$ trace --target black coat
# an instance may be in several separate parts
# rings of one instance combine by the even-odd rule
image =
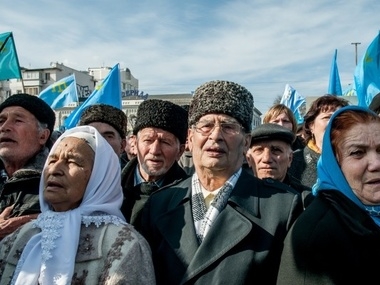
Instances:
[[[196,235],[193,220],[191,204],[191,177],[177,184],[162,189],[151,195],[144,208],[143,214],[142,233],[151,245],[156,274],[157,284],[171,285],[188,284],[275,284],[284,239],[288,229],[302,210],[300,196],[286,185],[272,179],[261,180],[243,171],[229,199],[226,207],[219,215],[201,245],[199,245]]]
[[[123,190],[124,198],[121,210],[124,216],[129,223],[133,225],[138,229],[140,228],[141,211],[145,203],[150,195],[142,193],[139,185],[134,186],[134,178],[136,167],[138,166],[138,162],[137,158],[133,158],[123,169],[121,175],[121,181]],[[177,162],[175,162],[165,175],[163,180],[162,187],[163,187],[177,181],[187,178],[188,176],[183,169],[179,166]]]
[[[380,230],[368,214],[339,192],[332,191],[321,191],[314,200],[301,215],[294,225],[286,239],[277,284],[287,284],[291,285],[306,284],[379,284],[380,252]]]

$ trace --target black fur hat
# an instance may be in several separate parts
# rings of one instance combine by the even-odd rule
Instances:
[[[136,135],[141,129],[149,127],[159,128],[167,131],[175,135],[179,140],[181,144],[184,144],[186,141],[188,125],[187,122],[187,113],[185,109],[180,106],[168,101],[161,100],[157,99],[149,99],[142,102],[139,106],[137,112],[137,116],[135,126],[133,130],[133,134]]]
[[[100,122],[105,123],[110,125],[117,130],[120,135],[122,139],[126,138],[127,128],[127,117],[125,113],[121,110],[117,108],[110,105],[104,104],[96,104],[88,107],[84,110],[80,118],[78,125],[87,125],[94,122]]]
[[[5,108],[12,106],[18,106],[24,108],[35,116],[37,120],[41,123],[47,124],[47,128],[51,131],[50,132],[49,138],[53,131],[55,123],[55,113],[51,107],[44,101],[36,96],[23,93],[19,93],[21,94],[16,94],[9,97],[4,102],[0,104],[0,113]]]
[[[189,124],[190,126],[196,123],[202,116],[213,113],[218,114],[226,114],[236,119],[244,128],[245,132],[249,132],[251,128],[253,116],[253,95],[244,87],[235,83],[227,81],[210,81],[198,87],[195,91],[194,96],[190,104],[189,111]]]

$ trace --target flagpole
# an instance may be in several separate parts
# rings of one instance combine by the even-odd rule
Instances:
[[[352,43],[351,44],[351,45],[355,45],[355,66],[357,66],[357,60],[358,62],[357,53],[357,46],[362,43],[358,42],[354,42]]]

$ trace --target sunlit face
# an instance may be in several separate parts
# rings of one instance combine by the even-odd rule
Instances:
[[[357,197],[361,200],[363,204],[370,205],[380,205],[380,123],[371,123],[369,124],[358,124],[352,127],[341,139],[340,149],[342,154],[338,161],[341,167],[341,169],[348,183]]]
[[[174,134],[159,128],[144,128],[138,132],[136,139],[137,156],[139,164],[139,172],[146,181],[156,181],[163,177],[172,166],[177,159],[178,161],[184,150],[184,145],[181,145],[178,139]]]
[[[322,145],[323,137],[325,130],[332,115],[335,111],[339,109],[340,108],[338,108],[334,110],[330,110],[326,112],[321,112],[317,115],[315,119],[310,125],[310,129],[312,133],[314,136],[316,145],[321,149],[322,149]]]
[[[38,152],[46,142],[49,136],[50,132],[48,129],[39,127],[38,121],[34,115],[22,107],[16,106],[11,106],[3,109],[0,114],[0,156],[3,160],[8,161],[26,162]]]
[[[95,153],[87,143],[81,139],[73,137],[67,137],[62,140],[48,158],[46,167],[44,169],[44,198],[52,207],[56,211],[67,211],[71,209],[77,208],[80,204],[86,189],[93,168]]]
[[[93,122],[89,124],[88,125],[92,126],[97,129],[99,133],[103,136],[111,146],[117,155],[119,157],[122,153],[125,147],[126,143],[126,139],[121,137],[119,133],[115,128],[110,125],[106,123],[100,122]]]
[[[219,114],[207,114],[199,119],[197,123],[208,122],[216,125],[212,132],[208,135],[205,135],[199,132],[193,127],[189,129],[188,138],[189,147],[192,152],[194,165],[197,171],[201,171],[209,170],[214,173],[218,173],[222,176],[228,178],[242,166],[244,156],[248,149],[250,141],[250,135],[245,133],[241,128],[237,134],[228,134],[224,133],[219,125],[222,123],[231,123],[238,124],[238,122],[231,116]]]
[[[293,131],[293,125],[289,118],[286,114],[287,113],[281,113],[277,117],[273,117],[270,121],[269,119],[269,123],[277,124],[282,126],[292,131]]]
[[[247,156],[254,173],[257,177],[261,179],[266,178],[272,178],[276,180],[283,181],[286,175],[287,171],[291,164],[293,153],[290,145],[282,141],[276,140],[271,141],[263,141],[255,143],[251,146]]]

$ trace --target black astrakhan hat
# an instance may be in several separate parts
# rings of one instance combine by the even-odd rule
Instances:
[[[35,116],[37,120],[41,123],[47,124],[47,128],[51,131],[50,132],[49,138],[52,133],[54,128],[55,122],[55,113],[51,107],[44,101],[36,96],[23,93],[19,93],[21,94],[16,94],[9,97],[4,102],[0,104],[0,113],[5,108],[13,106],[18,106],[24,108]]]
[[[94,122],[100,122],[108,124],[114,128],[120,135],[123,140],[126,136],[127,130],[127,117],[125,113],[121,110],[113,106],[105,104],[96,104],[88,107],[84,110],[80,118],[78,125],[87,125]]]
[[[202,116],[213,113],[218,114],[226,114],[236,119],[244,128],[247,133],[251,130],[254,103],[252,94],[244,87],[236,83],[227,81],[210,81],[200,86],[195,90],[194,95],[189,108],[189,124],[190,126],[196,123]]]
[[[290,130],[280,125],[276,124],[269,123],[265,123],[256,127],[251,133],[252,136],[251,141],[251,146],[255,143],[262,141],[275,140],[283,141],[284,142],[289,144],[290,145],[294,142],[295,138],[295,134]]]
[[[175,135],[179,140],[181,144],[184,144],[186,141],[188,126],[187,121],[187,111],[182,107],[171,102],[157,99],[148,99],[140,104],[137,111],[137,116],[135,125],[133,130],[133,134],[136,135],[141,129],[150,127],[159,128],[167,131]]]

